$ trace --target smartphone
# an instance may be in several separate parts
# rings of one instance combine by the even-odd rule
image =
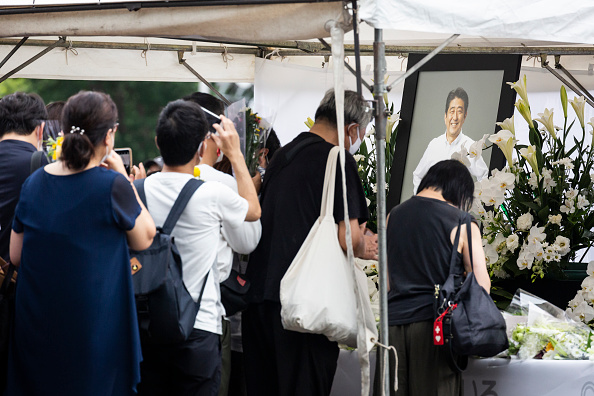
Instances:
[[[132,158],[132,152],[131,148],[115,148],[114,151],[121,157],[124,164],[125,168],[127,174],[130,174],[131,168],[133,163]]]

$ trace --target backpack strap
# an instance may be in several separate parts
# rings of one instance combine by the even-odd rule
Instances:
[[[43,151],[35,151],[31,157],[30,166],[30,174],[34,173],[34,172],[42,166],[42,159],[45,154]]]
[[[145,192],[144,185],[145,178],[141,179],[138,179],[133,182],[135,187],[142,202],[148,210],[148,204],[147,206],[146,196]]]
[[[191,178],[184,186],[176,200],[167,217],[163,226],[162,227],[163,233],[170,235],[174,227],[195,191],[204,183],[203,181],[195,178]]]

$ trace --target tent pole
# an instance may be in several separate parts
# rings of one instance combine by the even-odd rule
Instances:
[[[30,37],[24,37],[24,38],[20,40],[17,44],[7,55],[0,63],[0,70],[4,65],[28,39]]]
[[[385,178],[386,160],[385,152],[386,142],[386,116],[384,98],[386,91],[384,77],[386,69],[385,60],[385,44],[383,40],[383,31],[379,29],[374,30],[374,87],[373,92],[376,106],[375,121],[376,154],[377,168],[376,174],[377,180],[377,213],[379,286],[380,302],[380,330],[379,334],[380,344],[389,345],[388,335],[387,274],[386,218],[386,182]],[[380,377],[384,380],[382,387],[385,395],[389,395],[388,352],[385,348],[378,348]]]
[[[550,66],[547,60],[547,54],[541,54],[541,66],[547,70],[552,74],[575,93],[578,95],[584,96],[586,101],[590,106],[594,108],[594,102],[589,97],[589,95],[585,95],[580,89],[575,86],[569,81],[562,76],[554,69]]]
[[[222,94],[211,84],[209,82],[187,63],[185,59],[183,59],[183,51],[178,51],[178,55],[179,63],[186,67],[189,71],[193,74],[219,97],[228,107],[232,103]]]
[[[24,68],[52,50],[59,45],[65,42],[65,37],[60,37],[57,41],[42,51],[25,62],[16,68],[12,70],[0,78],[0,83],[4,81]]]
[[[583,94],[589,98],[594,101],[594,97],[570,72],[561,65],[560,60],[560,56],[556,54],[555,59],[555,68],[560,70],[566,74],[569,79],[575,83],[577,87],[581,90]]]
[[[357,91],[358,95],[362,95],[362,80],[361,73],[360,50],[359,40],[358,17],[358,13],[357,0],[352,0],[353,13],[352,17],[353,29],[354,40],[355,58],[355,71]]]

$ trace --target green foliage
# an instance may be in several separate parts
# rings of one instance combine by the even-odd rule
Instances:
[[[363,189],[366,197],[369,201],[368,207],[369,211],[369,219],[366,226],[372,231],[377,233],[377,162],[375,136],[375,131],[374,129],[367,134],[354,158],[357,162],[359,175],[362,181]],[[387,121],[386,145],[385,150],[385,164],[386,196],[388,196],[391,171],[393,160],[395,145],[395,139],[398,129],[398,114],[393,113],[394,107],[393,102],[389,108],[390,116]]]
[[[104,92],[110,95],[116,104],[119,112],[119,127],[116,136],[116,147],[132,147],[134,163],[138,163],[159,155],[154,141],[155,135],[155,128],[159,113],[166,104],[196,91],[197,83],[117,81],[77,81],[43,80],[9,79],[0,84],[0,97],[17,91],[34,92],[40,95],[44,100],[46,104],[56,101],[66,100],[71,96],[81,90],[96,90]],[[236,99],[236,95],[245,93],[235,84],[214,84],[216,89],[224,88],[223,93],[232,101]],[[247,90],[248,96],[253,94],[253,90]],[[250,101],[251,96],[245,99]]]

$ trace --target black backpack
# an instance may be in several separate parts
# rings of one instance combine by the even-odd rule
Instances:
[[[138,319],[141,333],[144,339],[157,344],[167,344],[183,342],[188,338],[193,329],[209,272],[205,277],[198,301],[194,302],[183,281],[181,258],[171,233],[180,216],[194,192],[199,188],[203,181],[192,178],[184,186],[174,204],[163,226],[157,228],[157,233],[152,244],[148,249],[141,251],[130,250],[130,258]],[[148,209],[144,187],[144,179],[133,182],[142,201]]]

